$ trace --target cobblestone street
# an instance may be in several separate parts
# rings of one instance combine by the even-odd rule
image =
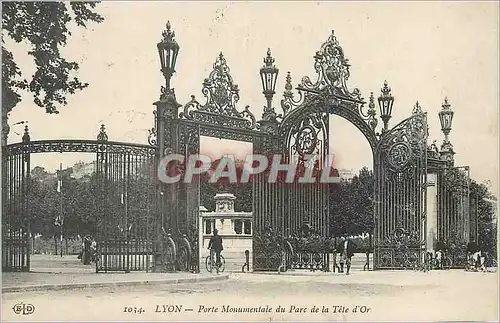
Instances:
[[[243,320],[247,321],[292,320],[298,321],[353,320],[357,321],[386,320],[498,320],[497,273],[470,273],[459,270],[447,271],[435,271],[426,273],[409,271],[393,272],[354,272],[350,275],[298,272],[283,275],[271,274],[231,274],[229,280],[204,283],[149,286],[88,288],[75,290],[41,292],[3,293],[2,311],[4,320],[86,320],[138,320],[165,320],[222,321]],[[35,305],[35,314],[25,316],[13,314],[12,306],[21,302]],[[238,313],[238,308],[259,307],[262,312],[250,313]],[[276,312],[280,304],[284,311]],[[328,313],[324,313],[324,308],[328,308]],[[312,310],[314,305],[319,311]]]

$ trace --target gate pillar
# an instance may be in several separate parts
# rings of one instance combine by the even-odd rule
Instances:
[[[159,211],[159,215],[156,221],[156,230],[154,261],[154,272],[161,272],[168,268],[172,269],[175,256],[175,247],[171,235],[178,233],[178,183],[165,184],[158,177],[157,186],[157,198]],[[173,89],[167,89],[162,86],[160,100],[154,103],[156,107],[155,115],[156,119],[157,143],[158,147],[157,152],[157,167],[155,176],[158,176],[160,160],[167,155],[174,154],[179,152],[177,133],[178,133],[178,110],[181,106],[177,101]]]

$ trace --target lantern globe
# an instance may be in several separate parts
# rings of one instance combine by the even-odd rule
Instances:
[[[391,89],[388,85],[387,81],[385,81],[384,86],[381,90],[381,94],[378,98],[379,109],[380,111],[380,116],[382,120],[384,123],[384,129],[387,130],[388,126],[388,122],[392,115],[392,110],[394,102],[394,98],[391,94]]]
[[[260,74],[262,85],[263,90],[263,94],[267,96],[271,96],[275,94],[275,91],[278,73],[279,73],[279,69],[274,66],[275,59],[271,56],[271,52],[268,47],[267,55],[264,59],[264,66],[260,70]]]
[[[171,26],[169,20],[166,25],[166,30],[162,34],[163,38],[157,45],[160,60],[161,70],[165,77],[169,78],[175,73],[175,69],[178,53],[180,48],[178,44],[175,40],[175,32],[171,31]]]
[[[444,134],[448,135],[451,130],[454,113],[454,111],[450,109],[451,105],[449,103],[447,98],[445,98],[444,102],[442,105],[442,109],[438,114],[440,120],[441,128]]]

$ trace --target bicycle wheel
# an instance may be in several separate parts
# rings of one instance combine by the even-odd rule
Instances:
[[[220,263],[221,261],[219,268],[219,272],[224,272],[225,268],[225,259],[221,254],[220,259]]]
[[[212,265],[211,257],[209,256],[207,256],[205,262],[206,268],[209,273],[211,273],[213,270],[213,263]]]

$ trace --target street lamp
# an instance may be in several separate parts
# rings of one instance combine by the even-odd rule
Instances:
[[[157,45],[161,66],[161,71],[165,77],[166,83],[166,90],[170,90],[170,80],[172,76],[175,71],[175,67],[178,54],[179,50],[179,46],[175,40],[174,41],[175,33],[171,29],[170,21],[168,21],[166,25],[166,30],[162,32],[163,38]]]
[[[451,130],[452,126],[452,122],[454,114],[454,113],[455,112],[450,109],[451,105],[448,102],[448,100],[445,96],[444,102],[442,105],[442,110],[438,113],[441,125],[441,129],[443,133],[445,136],[445,142],[449,142],[449,140],[448,136]]]
[[[387,81],[385,81],[384,86],[381,90],[382,94],[378,97],[378,101],[379,105],[380,113],[381,118],[384,124],[382,131],[383,132],[387,131],[388,129],[388,122],[391,117],[393,105],[394,103],[394,98],[391,94],[391,89],[388,85]]]
[[[452,166],[455,158],[453,157],[455,153],[452,145],[449,139],[449,134],[451,130],[454,113],[450,108],[450,105],[446,97],[442,106],[442,110],[438,114],[440,121],[441,125],[441,129],[445,137],[443,142],[441,146],[441,150],[440,152],[442,159],[449,163]]]
[[[265,64],[260,70],[261,81],[262,81],[263,93],[267,101],[267,106],[266,110],[270,111],[272,109],[271,104],[272,99],[275,92],[276,82],[279,70],[274,65],[275,59],[271,55],[271,51],[268,47],[267,55],[264,59]]]

